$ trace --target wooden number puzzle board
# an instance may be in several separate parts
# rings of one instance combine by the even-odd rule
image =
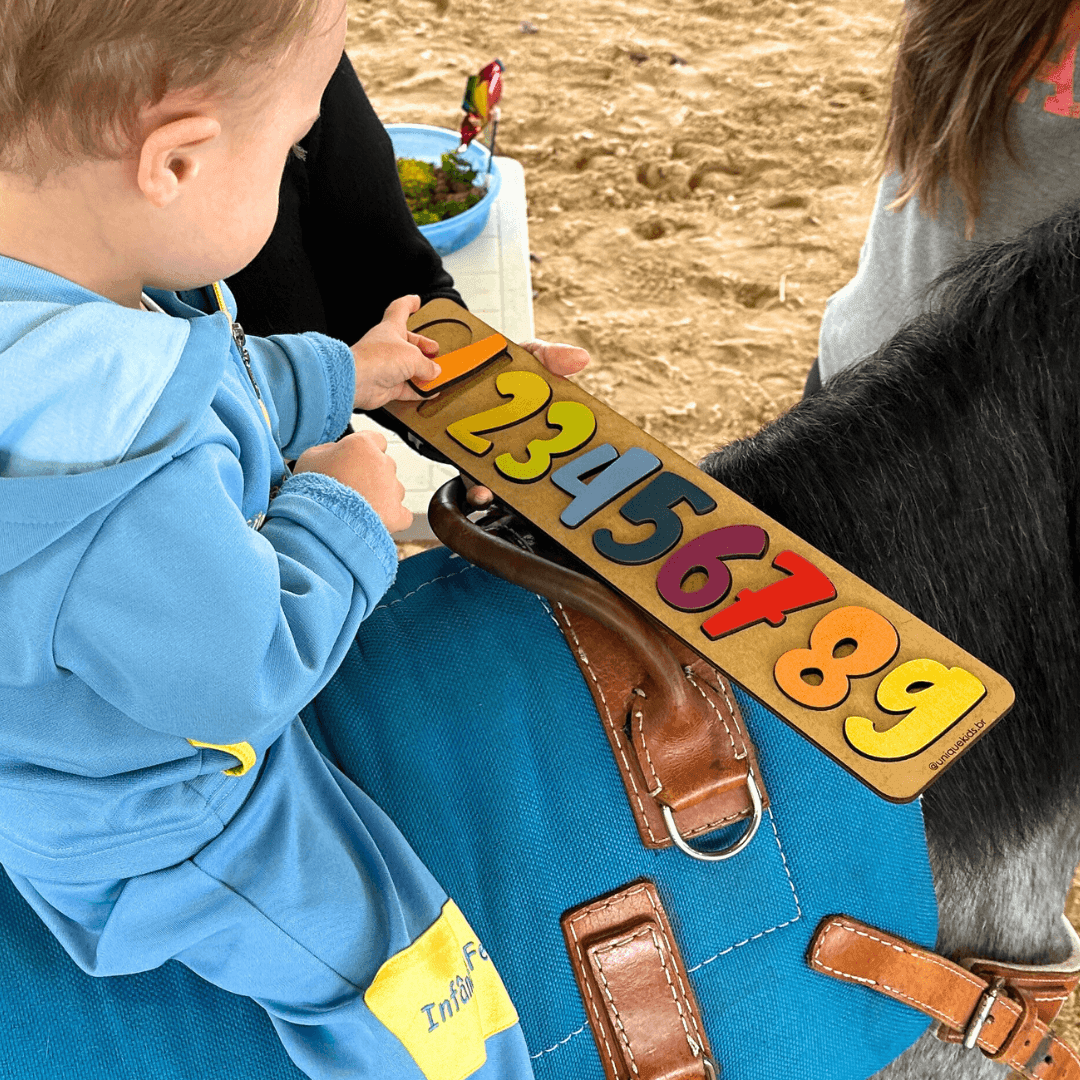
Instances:
[[[435,300],[413,315],[409,327],[439,341],[443,374],[418,390],[435,395],[421,402],[397,402],[388,407],[402,424],[496,494],[497,499],[542,530],[885,799],[900,802],[913,799],[1013,705],[1013,690],[1001,676],[568,380],[551,376],[531,355],[449,300]]]

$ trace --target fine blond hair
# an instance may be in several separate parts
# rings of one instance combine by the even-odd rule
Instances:
[[[25,175],[39,181],[53,169],[85,160],[120,159],[138,141],[142,110],[161,101],[167,93],[205,87],[211,97],[241,82],[245,69],[272,61],[313,26],[320,0],[0,0],[0,170]]]

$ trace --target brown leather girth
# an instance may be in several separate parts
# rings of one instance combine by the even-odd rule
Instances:
[[[963,1042],[1002,1062],[1031,1080],[1080,1080],[1080,1056],[1049,1029],[1064,1000],[1080,982],[1080,953],[1075,953],[1067,964],[1039,966],[1006,964],[988,960],[967,960],[963,966],[876,928],[844,916],[831,916],[821,922],[810,944],[806,958],[811,968],[832,977],[865,986],[912,1006],[939,1021],[938,1036],[948,1041]]]

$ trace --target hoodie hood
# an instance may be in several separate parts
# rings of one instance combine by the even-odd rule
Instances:
[[[192,320],[125,308],[48,271],[0,256],[0,383],[6,390],[0,402],[0,575],[20,566],[89,517],[121,497],[183,450],[220,383],[232,339],[225,314]]]

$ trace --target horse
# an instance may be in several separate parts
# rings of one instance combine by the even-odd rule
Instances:
[[[1017,690],[1014,710],[925,792],[921,802],[939,913],[938,952],[946,956],[980,956],[1036,964],[1060,961],[1070,953],[1060,919],[1080,856],[1080,733],[1074,688],[1080,675],[1080,637],[1077,463],[1080,441],[1080,208],[1067,208],[1017,237],[981,248],[945,273],[934,286],[926,309],[869,359],[831,379],[824,387],[752,436],[707,455],[701,468],[1005,675]],[[986,1080],[1006,1074],[1005,1067],[928,1034],[877,1075],[878,1080]]]

